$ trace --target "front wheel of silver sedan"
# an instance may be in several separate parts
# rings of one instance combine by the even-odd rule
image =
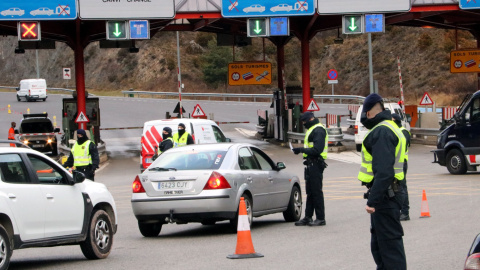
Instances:
[[[302,196],[300,190],[297,186],[293,186],[287,210],[283,212],[283,214],[285,221],[290,222],[298,221],[300,219],[302,210]]]

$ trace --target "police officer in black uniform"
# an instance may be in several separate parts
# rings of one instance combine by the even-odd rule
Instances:
[[[361,123],[370,131],[364,139],[362,147],[362,164],[358,178],[370,190],[364,195],[367,199],[366,211],[371,215],[371,251],[378,269],[403,270],[407,268],[403,240],[403,229],[399,219],[401,204],[398,197],[401,186],[398,182],[403,180],[403,160],[405,152],[405,138],[393,121],[390,111],[384,109],[382,97],[377,94],[370,94],[364,102],[361,118]]]
[[[323,188],[323,172],[326,166],[325,160],[327,156],[328,142],[328,135],[325,128],[314,115],[312,112],[305,112],[300,119],[304,125],[306,132],[304,147],[302,148],[293,148],[292,151],[296,154],[303,153],[304,158],[305,171],[306,191],[307,195],[305,213],[305,217],[294,224],[297,226],[321,226],[326,225],[325,216]],[[314,210],[315,210],[316,220],[312,219]]]
[[[402,204],[400,213],[401,213],[400,217],[400,221],[406,221],[410,220],[409,213],[409,202],[407,184],[406,178],[408,167],[408,149],[410,148],[410,144],[411,136],[410,132],[402,126],[401,118],[399,114],[393,113],[392,115],[392,119],[397,125],[402,132],[405,137],[407,143],[406,146],[407,146],[406,151],[406,158],[404,162],[404,166],[403,168],[405,177],[403,181],[399,181],[402,185],[403,189],[401,194],[402,198],[401,197]]]
[[[164,127],[162,133],[162,141],[159,145],[157,150],[152,158],[154,160],[156,160],[160,154],[168,150],[169,149],[173,148],[174,144],[174,142],[172,136],[172,129],[169,127]]]

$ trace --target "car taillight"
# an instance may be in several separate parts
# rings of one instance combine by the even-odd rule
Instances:
[[[354,134],[358,134],[358,125],[355,125],[355,127]]]
[[[204,190],[219,189],[224,189],[231,188],[230,184],[228,182],[221,174],[217,172],[213,172],[207,182],[204,188]]]
[[[132,189],[133,193],[144,193],[146,192],[142,185],[138,176],[137,175],[132,185]]]
[[[469,270],[480,269],[480,253],[475,253],[471,255],[470,255],[465,262],[464,270]]]

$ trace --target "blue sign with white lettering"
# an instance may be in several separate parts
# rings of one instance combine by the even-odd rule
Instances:
[[[478,0],[460,0],[459,3],[459,7],[462,9],[480,9],[480,1]]]
[[[374,33],[383,32],[385,31],[384,14],[365,14],[365,33]]]
[[[129,21],[130,29],[130,39],[148,39],[150,38],[150,34],[149,23],[147,20],[131,20]]]
[[[289,22],[288,17],[271,17],[270,20],[270,36],[288,36],[290,35],[289,26]]]
[[[18,21],[33,20],[37,21],[44,20],[73,20],[77,18],[77,0],[34,0],[36,1],[28,0],[0,0],[0,20],[7,21]]]
[[[285,0],[280,2],[277,0],[222,0],[222,7],[221,12],[223,17],[265,17],[290,16],[298,16],[313,15],[315,11],[314,0]]]

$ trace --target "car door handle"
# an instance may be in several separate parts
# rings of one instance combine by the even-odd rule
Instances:
[[[247,180],[250,184],[251,183],[253,182],[253,178],[249,176],[248,178],[247,176]]]
[[[54,199],[54,196],[50,194],[46,194],[46,198],[49,199]]]
[[[9,193],[8,196],[10,199],[16,199],[16,195],[11,193]]]

